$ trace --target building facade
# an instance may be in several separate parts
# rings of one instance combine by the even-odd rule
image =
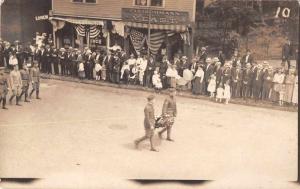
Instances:
[[[136,53],[148,48],[151,54],[166,54],[171,56],[179,52],[187,55],[191,55],[193,50],[192,38],[195,19],[195,10],[196,0],[109,0],[52,0],[52,8],[49,19],[53,26],[53,35],[55,39],[56,46],[63,47],[73,46],[81,49],[87,46],[94,48],[102,47],[110,48],[114,46],[120,46],[130,53]]]
[[[0,23],[1,37],[4,40],[12,42],[18,40],[25,43],[27,42],[31,42],[35,36],[35,32],[46,33],[52,33],[52,27],[50,23],[46,20],[36,20],[36,16],[47,15],[50,9],[51,11],[51,0],[5,0],[1,6],[1,19]]]

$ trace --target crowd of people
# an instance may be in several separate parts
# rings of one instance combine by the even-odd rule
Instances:
[[[153,88],[158,92],[168,88],[175,88],[179,90],[191,90],[192,94],[197,95],[205,95],[219,102],[223,102],[227,105],[231,98],[241,98],[245,100],[254,99],[256,103],[258,100],[271,101],[280,105],[298,105],[298,77],[295,68],[291,66],[288,60],[288,66],[273,67],[266,61],[256,61],[249,49],[243,57],[236,51],[230,60],[226,60],[221,50],[217,57],[209,57],[204,46],[197,55],[190,60],[185,56],[181,54],[176,54],[171,60],[166,56],[149,56],[145,53],[128,54],[120,48],[105,49],[92,49],[85,47],[82,51],[78,49],[70,47],[57,49],[48,43],[30,44],[24,47],[17,41],[13,44],[6,42],[0,41],[0,63],[12,70],[16,71],[18,69],[23,70],[33,66],[34,61],[42,73],[56,75],[77,77],[82,80],[86,79],[89,80],[104,81],[118,84],[135,85],[139,85],[144,87]]]

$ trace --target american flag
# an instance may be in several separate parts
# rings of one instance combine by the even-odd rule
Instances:
[[[149,45],[149,41],[147,38],[147,42],[150,48],[151,53],[155,55],[156,55],[164,40],[166,36],[167,35],[163,32],[158,32],[150,34],[150,43]]]
[[[140,52],[144,44],[146,38],[144,34],[136,30],[132,29],[130,33],[130,38],[132,43],[134,47],[136,52]]]

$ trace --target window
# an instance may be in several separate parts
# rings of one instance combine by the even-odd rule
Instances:
[[[140,6],[152,6],[163,7],[163,0],[134,0],[135,4],[135,5]]]
[[[72,0],[72,2],[77,3],[95,3],[98,1],[96,0]]]
[[[86,3],[96,3],[96,0],[85,0]]]

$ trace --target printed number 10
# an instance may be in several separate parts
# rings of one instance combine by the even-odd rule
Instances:
[[[284,8],[282,11],[281,16],[282,14],[282,17],[286,18],[290,17],[290,9],[288,8]],[[281,11],[281,7],[278,7],[275,17],[276,18],[278,18]]]

